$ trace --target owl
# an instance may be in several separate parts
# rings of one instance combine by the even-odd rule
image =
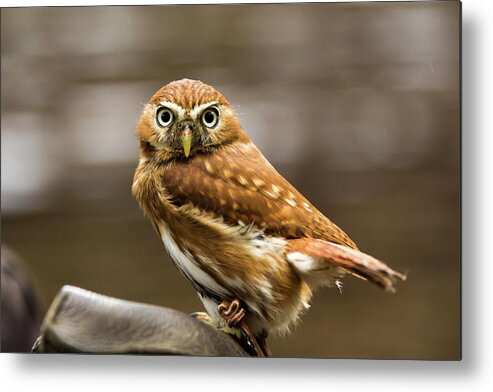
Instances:
[[[132,193],[160,237],[173,263],[197,291],[207,313],[207,320],[218,328],[241,330],[257,356],[271,356],[265,340],[269,334],[286,332],[309,307],[314,291],[324,286],[340,288],[343,276],[349,274],[369,281],[388,291],[394,291],[395,281],[406,278],[382,262],[360,251],[346,233],[325,216],[273,167],[245,133],[232,107],[223,95],[212,87],[197,80],[184,79],[167,84],[157,91],[146,105],[138,122],[136,132],[140,146],[139,162],[135,172]]]

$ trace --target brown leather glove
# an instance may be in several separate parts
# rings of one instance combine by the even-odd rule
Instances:
[[[231,337],[188,315],[172,309],[118,299],[105,296],[72,286],[64,286],[51,305],[41,327],[41,334],[33,348],[33,352],[44,353],[63,352],[105,354],[142,354],[165,355],[222,356],[249,356]]]

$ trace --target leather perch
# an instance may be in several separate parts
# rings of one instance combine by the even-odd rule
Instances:
[[[45,353],[54,353],[135,354],[245,357],[249,355],[231,337],[184,313],[172,309],[118,299],[98,294],[73,286],[64,286],[53,301],[46,315],[41,328],[41,334],[34,345],[32,352]]]

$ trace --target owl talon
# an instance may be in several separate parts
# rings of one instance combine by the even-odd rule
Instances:
[[[213,326],[214,324],[212,320],[208,314],[204,312],[195,312],[189,315],[191,316],[191,317],[207,324]]]
[[[235,299],[230,302],[224,299],[218,306],[218,310],[219,314],[226,322],[229,327],[232,327],[238,324],[242,320],[246,313],[243,307],[242,309],[239,299]]]
[[[230,302],[224,299],[218,306],[219,315],[224,319],[229,327],[238,327],[246,338],[255,353],[258,357],[272,356],[270,352],[265,345],[265,339],[261,338],[262,347],[259,342],[244,319],[246,312],[238,299],[235,299]]]
[[[242,308],[233,316],[231,317],[230,321],[231,325],[238,325],[246,314],[244,309]]]

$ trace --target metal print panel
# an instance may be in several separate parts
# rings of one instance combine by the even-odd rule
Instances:
[[[460,360],[460,2],[434,2],[129,6],[2,9],[1,31],[2,81],[2,352],[56,352],[227,356]]]

